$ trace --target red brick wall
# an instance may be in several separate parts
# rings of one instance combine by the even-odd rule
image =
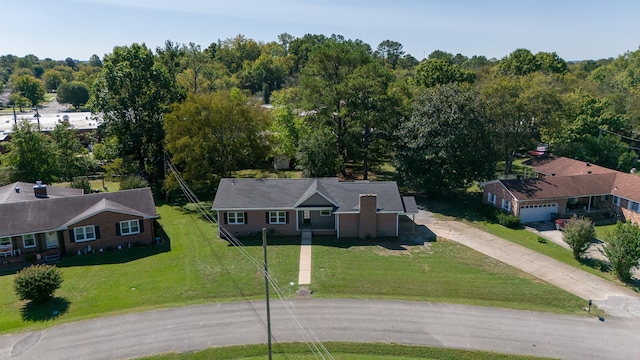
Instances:
[[[100,238],[92,241],[70,242],[69,230],[63,232],[65,249],[68,254],[76,253],[85,249],[89,246],[97,251],[101,248],[105,248],[110,247],[115,248],[119,245],[124,247],[128,247],[129,243],[134,244],[138,243],[140,244],[151,245],[154,238],[153,220],[130,215],[112,212],[104,212],[83,220],[70,226],[68,230],[78,227],[94,225],[99,227]],[[118,236],[116,232],[116,225],[122,221],[135,219],[142,220],[144,231],[138,234]]]
[[[276,231],[283,236],[295,236],[300,233],[296,230],[296,214],[295,210],[286,211],[288,214],[288,224],[269,224],[267,220],[267,210],[261,211],[244,211],[246,215],[245,224],[225,224],[226,214],[228,212],[220,211],[219,214],[219,222],[226,230],[235,236],[241,236],[256,232],[261,232],[263,228]]]
[[[398,214],[377,214],[377,236],[380,237],[385,236],[390,237],[388,236],[395,237],[396,235],[396,229]]]
[[[501,183],[498,182],[485,185],[483,195],[483,203],[489,204],[494,206],[498,208],[502,208],[502,200],[504,199],[511,202],[511,213],[515,213],[515,211],[517,204],[511,195],[504,187]],[[489,203],[488,196],[489,192],[496,195],[495,204]]]

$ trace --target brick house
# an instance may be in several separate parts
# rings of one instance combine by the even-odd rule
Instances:
[[[354,237],[371,238],[390,236],[398,236],[399,216],[418,213],[413,197],[401,197],[396,182],[342,181],[334,178],[280,179],[236,179],[226,178],[221,180],[211,209],[217,212],[220,234],[223,238],[226,232],[237,236],[261,231],[262,227],[286,236],[297,236],[305,229],[309,229],[314,234],[330,235],[340,238]]]
[[[0,218],[3,222],[0,226],[0,262],[20,262],[29,257],[38,260],[56,259],[65,254],[73,254],[112,248],[134,244],[152,244],[154,237],[154,219],[158,217],[151,192],[149,188],[83,195],[83,190],[63,188],[38,184],[18,182],[0,187]]]
[[[496,180],[483,183],[483,202],[495,206],[520,217],[523,223],[551,220],[554,216],[563,217],[574,215],[598,215],[616,217],[620,219],[640,223],[640,176],[621,172],[577,160],[561,157],[543,159],[535,159],[529,163],[534,169],[536,178],[524,179]]]

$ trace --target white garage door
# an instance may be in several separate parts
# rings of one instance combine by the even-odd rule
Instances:
[[[521,222],[524,223],[542,221],[547,221],[551,220],[551,214],[558,212],[558,203],[549,203],[547,204],[524,205],[520,207],[520,214]]]

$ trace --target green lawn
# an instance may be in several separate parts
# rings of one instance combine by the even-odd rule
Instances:
[[[371,344],[364,344],[337,342],[325,342],[323,344],[334,358],[348,360],[391,360],[446,359],[468,360],[489,359],[512,359],[516,360],[535,359],[544,359],[539,357],[511,355],[482,351],[472,351],[452,349],[375,343]],[[221,359],[250,360],[267,359],[267,347],[265,343],[256,345],[236,346],[212,348],[196,352],[164,354],[142,358],[149,360],[198,360]],[[312,354],[307,345],[300,343],[277,343],[272,346],[273,359],[307,360],[322,358],[319,354]]]
[[[596,238],[602,241],[606,241],[609,232],[612,232],[616,225],[612,224],[613,225],[606,225],[596,226],[594,227],[596,234]]]

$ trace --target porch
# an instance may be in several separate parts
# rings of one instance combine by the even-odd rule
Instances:
[[[302,209],[296,210],[296,216],[297,220],[296,223],[298,231],[306,230],[310,230],[314,233],[330,234],[336,231],[336,217],[333,212],[333,208],[309,208],[307,209]]]
[[[597,217],[604,217],[613,216],[612,210],[613,206],[609,195],[600,195],[596,196],[590,196],[567,198],[566,209],[563,215],[569,217],[574,215],[578,216]]]

